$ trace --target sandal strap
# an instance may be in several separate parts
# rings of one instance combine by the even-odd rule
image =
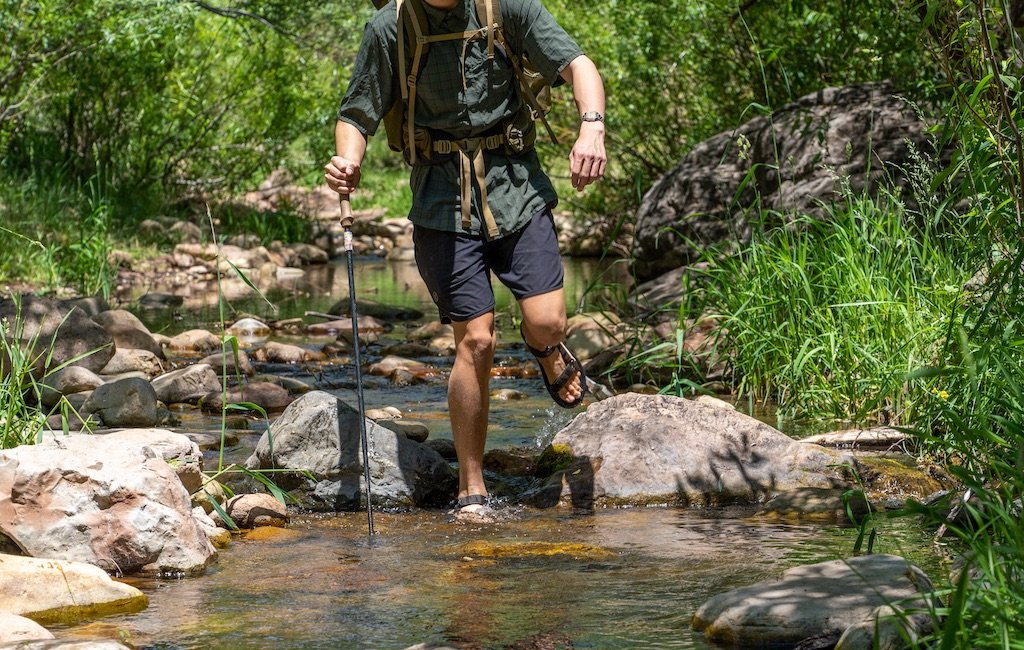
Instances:
[[[521,337],[528,351],[529,351],[537,358],[546,358],[558,351],[560,344],[546,347],[542,349],[538,349],[531,346],[526,340],[521,323],[520,330]]]
[[[564,345],[560,345],[558,349],[561,353],[562,359],[565,364],[564,368],[556,379],[551,382],[551,388],[558,392],[574,377],[578,375],[582,375],[582,369],[578,361],[565,349]]]
[[[488,495],[472,494],[457,499],[457,504],[459,508],[471,505],[486,505],[488,501]]]

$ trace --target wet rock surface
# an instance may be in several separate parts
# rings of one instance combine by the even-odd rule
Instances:
[[[759,583],[724,593],[710,599],[693,615],[693,628],[704,633],[708,641],[743,647],[787,647],[815,637],[839,638],[848,628],[860,625],[882,607],[896,607],[897,611],[929,608],[934,605],[931,582],[921,570],[900,557],[888,555],[867,555],[797,567],[783,572],[779,579]]]

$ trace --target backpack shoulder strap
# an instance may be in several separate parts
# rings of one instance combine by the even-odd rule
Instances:
[[[502,29],[503,22],[500,7],[500,0],[475,0],[477,17],[481,27],[486,29],[487,37],[488,59],[493,59],[495,38],[500,38],[499,35]]]

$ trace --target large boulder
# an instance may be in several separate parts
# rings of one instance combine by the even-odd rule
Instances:
[[[154,427],[159,421],[156,392],[148,381],[137,377],[130,377],[97,387],[83,405],[83,414],[96,414],[107,427]]]
[[[217,554],[193,517],[188,490],[165,458],[180,466],[199,456],[197,447],[182,435],[157,430],[149,432],[121,431],[103,435],[54,436],[35,446],[24,446],[0,452],[0,538],[7,537],[27,556],[88,562],[116,574],[200,574]]]
[[[290,405],[262,437],[246,465],[250,469],[282,469],[297,470],[294,474],[275,473],[273,477],[282,487],[295,490],[304,506],[320,510],[345,510],[366,506],[358,412],[340,399],[322,391],[313,391],[302,396]],[[433,449],[380,426],[369,420],[364,420],[368,438],[372,497],[375,505],[384,507],[438,505],[446,503],[455,495],[456,480],[454,470]],[[308,471],[316,480],[308,481],[301,472]]]
[[[33,361],[33,372],[38,379],[48,371],[72,362],[97,373],[108,363],[115,351],[113,339],[109,333],[91,319],[85,311],[66,301],[24,295],[17,299],[0,299],[0,321],[7,321],[3,334],[10,343],[18,345]],[[0,375],[5,376],[10,370],[10,361],[5,354],[0,357]]]
[[[642,201],[636,219],[634,256],[637,274],[642,281],[698,260],[706,245],[748,241],[755,224],[747,216],[755,201],[759,202],[757,213],[765,211],[818,213],[821,205],[833,203],[842,182],[855,194],[875,189],[884,178],[901,178],[901,167],[911,162],[913,149],[925,150],[928,145],[927,126],[912,106],[885,83],[823,89],[782,107],[769,116],[760,116],[698,144],[650,188]]]
[[[135,587],[112,580],[108,574],[98,567],[85,563],[0,554],[0,611],[25,616],[45,624],[77,622],[83,619],[113,614],[132,613],[145,608],[148,604],[147,597]]]
[[[665,503],[685,505],[762,502],[780,491],[802,487],[835,487],[844,483],[835,465],[844,461],[840,453],[812,445],[803,445],[766,424],[734,410],[672,396],[626,393],[595,403],[556,434],[545,457],[557,460],[540,466],[558,469],[530,499],[538,506],[551,506],[564,499],[578,506]]]
[[[887,555],[868,555],[797,567],[785,571],[778,580],[771,580],[740,588],[711,598],[693,615],[692,624],[695,630],[702,631],[709,642],[738,647],[791,647],[807,639],[830,639],[829,643],[817,647],[832,647],[848,627],[862,629],[864,619],[877,618],[879,609],[889,608],[888,618],[898,618],[906,610],[926,611],[939,604],[932,596],[933,588],[927,576],[918,568],[900,557]],[[860,646],[849,644],[846,648],[872,648],[869,632],[867,645]]]

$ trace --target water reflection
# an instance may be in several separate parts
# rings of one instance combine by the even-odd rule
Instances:
[[[248,282],[236,276],[222,278],[220,282],[199,282],[181,286],[151,285],[132,287],[117,298],[130,303],[149,291],[172,293],[183,298],[183,306],[172,311],[154,311],[147,313],[145,319],[152,329],[172,334],[198,325],[219,323],[221,305],[225,308],[228,320],[241,313],[272,319],[302,317],[306,311],[326,312],[333,304],[348,298],[348,279],[345,258],[338,258],[325,265],[307,268],[302,276],[261,281],[255,277],[248,277]],[[398,306],[420,309],[430,319],[436,318],[436,311],[413,262],[387,261],[377,258],[359,258],[354,266],[357,298]],[[563,262],[565,269],[565,288],[567,308],[573,314],[579,306],[590,307],[601,296],[623,295],[633,283],[623,264],[614,260],[603,261],[594,259],[566,258]],[[513,310],[515,303],[511,293],[499,282],[493,281],[497,310],[501,314]],[[253,290],[249,283],[260,288],[260,294]]]

